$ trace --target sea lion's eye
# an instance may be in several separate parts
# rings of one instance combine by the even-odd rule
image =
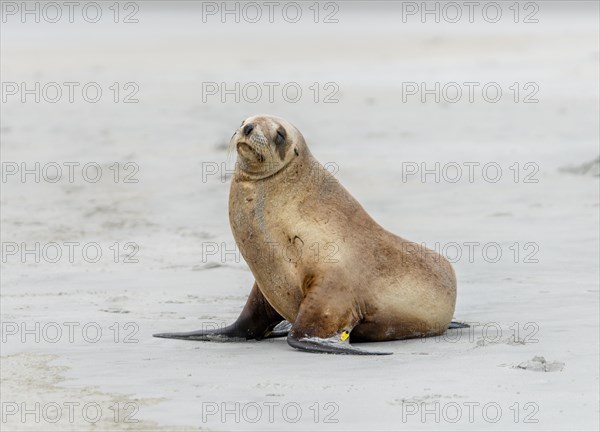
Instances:
[[[280,128],[280,129],[277,130],[277,132],[275,140],[276,145],[282,145],[285,141],[286,137],[285,130]]]

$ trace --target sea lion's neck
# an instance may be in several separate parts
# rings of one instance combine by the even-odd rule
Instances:
[[[314,158],[310,152],[305,148],[303,152],[297,154],[286,162],[276,170],[267,169],[260,172],[253,172],[242,169],[240,164],[236,164],[235,172],[232,181],[239,182],[278,181],[293,182],[301,180],[308,175],[320,175],[320,170],[324,169]]]

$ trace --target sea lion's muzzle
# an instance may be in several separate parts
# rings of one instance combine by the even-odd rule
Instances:
[[[253,146],[243,141],[239,141],[236,146],[238,153],[241,156],[247,159],[250,157],[260,162],[264,162],[264,156]]]

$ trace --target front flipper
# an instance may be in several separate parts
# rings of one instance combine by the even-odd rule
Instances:
[[[336,337],[336,336],[326,339],[315,337],[306,337],[296,338],[288,336],[287,340],[289,345],[300,350],[309,352],[333,354],[352,355],[390,355],[394,353],[390,352],[381,352],[367,351],[356,348],[346,342],[341,341],[341,337]]]
[[[389,355],[394,353],[388,352],[375,352],[362,350],[352,346],[349,342],[350,333],[359,320],[352,311],[352,305],[344,305],[340,302],[329,304],[329,299],[340,299],[344,296],[334,295],[321,286],[313,286],[300,305],[297,317],[293,324],[287,339],[288,344],[294,348],[308,352],[353,355]]]
[[[175,333],[165,333],[153,334],[154,337],[186,340],[203,341],[236,342],[254,339],[259,340],[268,337],[277,337],[284,336],[288,333],[282,322],[284,319],[268,302],[262,294],[256,282],[253,287],[243,310],[236,322],[226,327],[217,329],[206,329],[189,332]]]

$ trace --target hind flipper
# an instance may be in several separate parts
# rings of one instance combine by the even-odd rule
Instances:
[[[454,321],[453,321],[449,324],[448,329],[454,329],[467,328],[471,327],[466,323]]]
[[[291,329],[292,325],[289,321],[285,320],[284,320],[275,326],[271,332],[266,334],[263,338],[273,338],[286,337]]]

